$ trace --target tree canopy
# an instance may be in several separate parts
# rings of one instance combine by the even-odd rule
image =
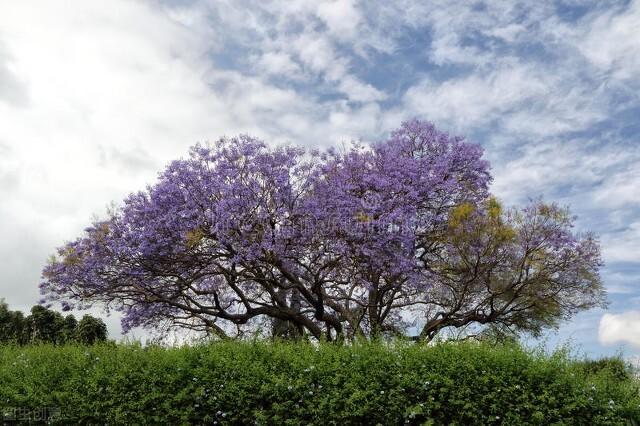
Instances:
[[[20,311],[11,311],[6,303],[0,298],[0,343],[12,343],[21,345],[33,343],[47,343],[58,344],[71,343],[92,344],[98,342],[105,342],[107,338],[107,328],[103,321],[90,315],[84,315],[79,324],[73,315],[64,316],[43,306],[37,305],[32,307],[30,315],[26,316]]]
[[[98,303],[123,312],[123,328],[138,326],[155,327],[167,324],[195,329],[223,337],[259,332],[330,339],[406,334],[409,329],[417,329],[417,339],[429,340],[446,328],[486,327],[537,333],[580,311],[606,302],[598,271],[602,264],[598,240],[592,234],[572,232],[574,219],[567,209],[537,200],[522,208],[505,208],[489,191],[491,176],[480,146],[437,130],[431,123],[415,120],[404,123],[385,140],[374,144],[356,144],[344,150],[310,151],[290,146],[273,148],[249,135],[222,139],[211,145],[195,145],[187,158],[172,161],[148,189],[132,194],[103,220],[94,221],[81,237],[60,247],[44,269],[41,290],[49,302],[59,301],[66,307]]]

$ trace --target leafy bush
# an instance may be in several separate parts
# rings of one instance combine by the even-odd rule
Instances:
[[[628,380],[632,380],[632,375],[633,373],[630,365],[626,363],[620,358],[604,358],[596,360],[585,360],[580,363],[588,374],[593,374],[603,372],[612,376],[612,378],[623,381]]]
[[[619,380],[607,367],[599,369],[585,368],[585,363],[573,360],[565,351],[549,355],[511,345],[496,346],[476,343],[441,343],[433,346],[375,343],[349,346],[321,345],[317,347],[304,343],[254,343],[227,342],[191,347],[164,348],[157,346],[121,345],[0,347],[0,409],[20,408],[34,411],[42,407],[59,407],[61,423],[156,424],[380,424],[559,424],[626,425],[628,420],[640,420],[638,383],[633,379]]]

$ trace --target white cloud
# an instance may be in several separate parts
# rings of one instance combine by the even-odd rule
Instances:
[[[356,6],[355,1],[351,0],[331,0],[318,3],[317,10],[317,14],[327,26],[330,34],[334,37],[340,40],[350,40],[356,37],[358,33],[358,27],[361,22],[360,10]]]
[[[529,63],[517,58],[495,58],[493,62],[494,67],[487,71],[481,70],[439,82],[427,78],[407,90],[404,96],[402,108],[427,117],[439,123],[444,123],[459,132],[467,132],[496,125],[494,133],[511,135],[514,139],[524,137],[546,137],[584,129],[605,118],[609,104],[607,95],[597,93],[603,91],[580,80],[571,68],[561,71],[553,72],[551,68],[543,64]]]
[[[348,61],[344,58],[339,58],[335,51],[333,44],[327,37],[315,32],[303,32],[295,37],[290,47],[294,49],[295,53],[301,62],[310,70],[316,73],[323,74],[330,80],[337,80],[346,74],[348,66]]]
[[[504,26],[494,28],[490,30],[486,33],[492,36],[500,38],[509,43],[513,43],[521,36],[526,33],[527,29],[524,25],[515,23],[511,23]]]
[[[549,92],[549,81],[542,78],[540,72],[533,67],[508,59],[489,72],[474,73],[458,78],[438,82],[428,79],[408,89],[405,94],[403,107],[418,114],[423,115],[439,123],[450,123],[458,130],[490,125],[494,120],[503,120],[506,113]]]
[[[315,32],[303,32],[294,37],[291,43],[286,43],[291,53],[297,57],[305,69],[323,77],[329,86],[346,95],[349,100],[359,102],[371,102],[384,99],[385,95],[379,90],[369,84],[363,82],[350,72],[351,65],[348,59],[339,55],[332,41],[328,36]]]
[[[639,303],[640,297],[636,295],[640,290],[640,270],[617,270],[609,271],[606,267],[603,276],[603,277],[608,295],[617,294],[627,295],[625,297],[629,303]]]
[[[573,41],[583,55],[599,68],[612,73],[613,77],[623,79],[640,77],[640,35],[638,31],[640,27],[640,1],[632,0],[628,6],[621,11],[616,9],[602,13],[595,14],[587,29],[577,36]]]
[[[509,1],[474,3],[434,1],[423,5],[416,14],[415,20],[430,24],[431,45],[424,51],[435,64],[462,67],[453,77],[435,79],[428,75],[406,92],[402,107],[441,122],[459,132],[468,132],[480,128],[485,129],[497,120],[499,125],[494,134],[503,132],[511,136],[533,135],[544,137],[588,129],[630,103],[622,104],[614,95],[638,96],[616,80],[624,76],[637,75],[639,54],[633,54],[640,46],[640,39],[634,31],[640,19],[640,7],[637,1],[624,10],[592,7],[593,11],[583,19],[570,23],[564,22],[551,2],[529,2]],[[603,76],[603,68],[617,70]],[[592,47],[589,41],[601,43]]]
[[[20,78],[15,72],[11,59],[5,51],[0,39],[0,102],[4,101],[15,106],[26,106],[29,100],[27,91],[22,80]]]
[[[417,11],[414,7],[408,13],[412,13],[414,22],[428,23],[432,30],[431,48],[428,53],[433,62],[440,65],[453,64],[491,68],[496,57],[504,55],[502,47],[495,39],[508,43],[513,43],[521,41],[528,42],[541,36],[537,29],[539,23],[553,18],[554,7],[548,2],[527,2],[507,0],[487,2],[454,2],[439,0],[420,4]],[[481,37],[485,38],[484,43],[478,43]]]
[[[358,102],[373,102],[383,100],[386,96],[380,91],[371,85],[362,82],[351,76],[347,76],[339,80],[338,88],[342,92],[348,94],[350,100]]]
[[[289,54],[282,52],[272,52],[266,52],[254,59],[260,69],[270,75],[283,76],[292,79],[299,79],[302,73],[302,69],[300,65],[293,60]]]
[[[613,208],[634,205],[640,205],[640,154],[627,167],[619,172],[609,176],[607,180],[594,194],[594,201],[609,208]],[[631,153],[627,152],[627,156],[633,157],[634,152],[631,149]]]
[[[524,136],[514,142],[511,138],[505,141],[499,138],[495,141],[489,141],[488,156],[492,161],[495,180],[493,188],[499,195],[515,201],[529,195],[535,196],[554,191],[563,186],[574,186],[579,193],[567,193],[566,196],[579,196],[583,202],[595,208],[606,209],[618,205],[603,203],[596,194],[605,193],[611,189],[613,183],[626,173],[626,166],[631,167],[640,160],[639,153],[622,145],[613,145],[604,150],[598,139],[555,137],[540,138],[534,135],[528,138]],[[517,154],[513,154],[512,149],[517,149]],[[511,153],[510,159],[507,153]]]
[[[604,314],[600,321],[598,333],[599,341],[605,345],[610,345],[618,343],[629,343],[640,348],[640,311],[629,311],[619,314]]]
[[[289,1],[234,3],[208,2],[213,20],[212,24],[224,29],[227,38],[254,53],[249,59],[256,69],[278,78],[294,80],[312,85],[326,93],[340,93],[353,102],[374,102],[385,98],[383,91],[360,79],[353,70],[351,50],[358,55],[366,56],[367,49],[374,49],[385,44],[379,42],[379,37],[362,23],[362,8],[355,2],[347,0],[317,2]],[[346,45],[348,49],[343,52],[340,48]]]
[[[615,232],[605,234],[602,238],[602,243],[604,247],[603,253],[605,261],[610,262],[640,262],[640,221],[628,223],[622,230]]]

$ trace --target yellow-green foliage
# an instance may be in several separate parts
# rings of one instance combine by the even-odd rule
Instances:
[[[487,208],[488,214],[491,219],[496,219],[500,218],[502,212],[502,208],[500,203],[499,202],[495,197],[491,197],[487,202]]]
[[[367,223],[371,221],[371,217],[365,213],[363,212],[358,212],[355,218],[357,222],[362,223]]]
[[[62,262],[67,266],[71,266],[79,264],[81,262],[81,258],[77,251],[72,247],[67,247],[64,252],[62,256]]]
[[[104,222],[99,225],[98,225],[96,230],[95,235],[96,240],[101,242],[105,240],[109,233],[110,229],[109,230],[109,225],[105,222]]]
[[[227,342],[199,346],[166,348],[131,345],[0,347],[0,409],[36,410],[42,407],[58,407],[61,424],[215,424],[314,424],[319,425],[390,424],[524,425],[528,424],[625,425],[629,419],[640,420],[638,385],[619,364],[611,361],[596,365],[573,360],[564,352],[549,355],[525,350],[516,345],[496,346],[474,343],[441,343],[434,346],[369,344],[346,346],[323,344],[318,347],[303,343],[253,343]]]
[[[52,264],[52,265],[57,263],[57,258],[54,254],[50,254],[47,261],[48,264]]]
[[[512,241],[516,237],[517,233],[513,226],[507,222],[503,220],[503,212],[502,205],[495,197],[491,197],[486,203],[484,207],[486,210],[486,216],[476,215],[476,207],[470,203],[463,203],[453,208],[449,218],[449,228],[455,241],[459,244],[471,241],[475,239],[486,239],[491,241],[495,244],[500,244]],[[472,225],[466,228],[462,226],[473,220]]]
[[[185,245],[188,249],[192,249],[198,246],[198,245],[204,237],[205,235],[204,231],[200,227],[190,231],[186,233],[185,240]]]
[[[474,205],[470,203],[463,203],[453,208],[451,214],[449,218],[449,226],[454,229],[457,228],[466,222],[471,216],[474,213],[475,209]]]

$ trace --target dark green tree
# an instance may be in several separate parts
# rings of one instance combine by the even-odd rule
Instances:
[[[73,315],[67,315],[64,319],[61,327],[59,330],[59,334],[57,343],[67,343],[76,341],[76,337],[78,322]]]
[[[32,306],[31,313],[27,318],[27,324],[29,335],[29,341],[32,343],[58,343],[60,331],[64,320],[61,314],[50,310],[45,307],[40,305]]]
[[[105,323],[101,320],[89,315],[84,315],[77,326],[76,335],[76,341],[83,344],[93,344],[99,342],[105,342],[107,338],[107,329]]]
[[[102,320],[86,314],[79,323],[73,315],[64,316],[41,305],[32,306],[30,315],[26,317],[19,311],[11,311],[6,303],[0,298],[0,343],[13,343],[21,345],[33,343],[46,343],[57,344],[76,343],[90,344],[106,341],[107,335],[106,326]]]
[[[26,321],[21,311],[10,311],[7,304],[5,303],[3,299],[0,299],[0,343],[8,343],[25,344],[28,340],[28,335]]]

